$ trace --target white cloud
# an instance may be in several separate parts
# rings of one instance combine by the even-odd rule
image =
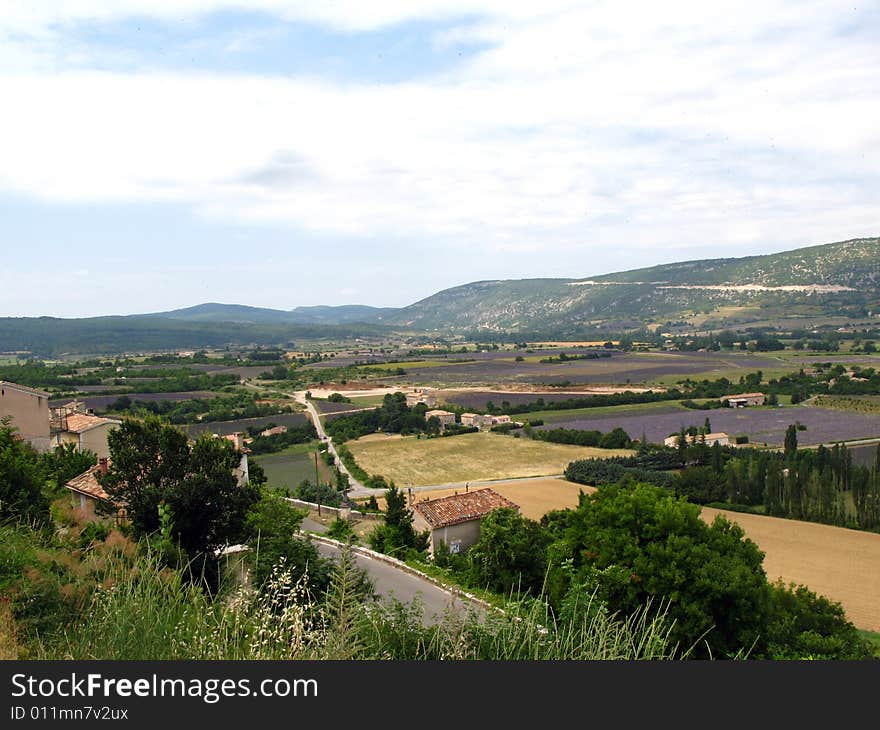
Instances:
[[[420,82],[386,84],[332,83],[314,79],[178,73],[46,72],[35,62],[1,64],[0,93],[9,112],[0,119],[0,188],[49,200],[82,201],[152,200],[188,203],[202,215],[230,220],[265,221],[348,235],[451,241],[465,248],[479,245],[503,251],[574,250],[585,244],[694,247],[711,243],[735,246],[758,240],[806,243],[874,232],[880,147],[880,82],[877,44],[858,34],[843,42],[835,35],[842,19],[840,4],[823,2],[628,3],[385,2],[289,3],[262,1],[245,6],[353,32],[412,19],[472,15],[480,19],[444,33],[438,42],[464,36],[490,41],[492,47],[457,69]],[[147,15],[164,19],[244,6],[238,2],[131,0],[0,4],[0,33],[27,34],[39,40],[21,47],[45,49],[39,38],[62,44],[67,23]]]

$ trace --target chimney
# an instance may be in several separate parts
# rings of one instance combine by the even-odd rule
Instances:
[[[103,475],[107,474],[108,470],[108,459],[104,457],[99,459],[98,468],[99,472]]]

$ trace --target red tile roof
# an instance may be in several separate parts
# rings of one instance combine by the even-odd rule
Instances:
[[[74,413],[66,416],[66,431],[73,433],[81,433],[104,424],[112,424],[119,425],[119,421],[81,413]]]
[[[110,497],[98,482],[96,476],[100,470],[100,466],[96,466],[68,481],[65,486],[69,489],[103,501],[109,501]]]
[[[484,488],[465,493],[416,503],[414,508],[428,523],[434,529],[449,526],[481,518],[498,508],[507,507],[519,509],[518,505],[505,498],[490,488]]]

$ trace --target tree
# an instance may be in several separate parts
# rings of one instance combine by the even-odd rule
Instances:
[[[384,524],[378,525],[370,534],[368,539],[372,548],[380,552],[392,555],[405,555],[408,550],[423,551],[427,549],[429,536],[428,532],[417,533],[413,526],[413,513],[406,503],[406,496],[392,481],[390,487],[385,493],[386,509]]]
[[[787,427],[784,443],[784,453],[786,461],[789,461],[796,458],[798,445],[797,429],[796,425],[792,424]]]
[[[185,435],[175,427],[164,424],[156,417],[147,417],[143,421],[125,420],[119,428],[109,433],[110,468],[99,480],[113,502],[124,504],[135,536],[142,538],[159,530],[159,505],[164,504],[171,510],[174,526],[174,537],[190,557],[212,553],[222,546],[240,541],[245,535],[246,514],[260,498],[259,488],[249,484],[239,485],[233,470],[240,464],[241,455],[229,441],[204,435],[190,446]]]
[[[8,520],[43,523],[49,521],[49,504],[42,491],[45,478],[40,467],[39,456],[28,443],[17,439],[15,428],[9,427],[7,419],[1,419],[0,424],[0,520]]]
[[[719,516],[710,526],[700,518],[700,508],[670,495],[667,491],[647,484],[621,484],[604,487],[592,495],[582,496],[578,509],[552,513],[543,518],[554,539],[548,550],[556,601],[563,597],[571,584],[592,585],[610,610],[629,614],[643,607],[651,598],[668,600],[668,616],[675,621],[670,638],[684,651],[694,646],[694,656],[730,656],[752,647],[760,638],[767,621],[769,601],[768,586],[762,566],[763,553],[744,534],[742,529]]]
[[[860,660],[873,658],[873,654],[852,623],[847,619],[841,605],[817,594],[805,587],[792,584],[786,587],[781,579],[771,586],[771,617],[767,633],[767,654],[771,659]]]
[[[75,444],[68,443],[57,446],[51,453],[44,454],[42,458],[44,469],[54,488],[60,492],[66,483],[71,479],[85,472],[97,463],[97,457],[95,453],[87,449],[81,452]]]
[[[600,448],[613,449],[619,449],[628,448],[632,445],[632,441],[626,431],[620,427],[616,427],[611,431],[603,435],[598,444]]]
[[[254,583],[258,588],[264,585],[276,566],[283,562],[295,582],[306,576],[308,589],[314,595],[321,595],[326,589],[330,581],[331,563],[320,557],[317,549],[311,541],[298,535],[302,521],[308,514],[306,510],[297,509],[277,493],[265,490],[247,515],[248,543],[251,547],[251,559]]]
[[[550,538],[535,521],[525,518],[512,508],[498,508],[483,518],[480,525],[480,540],[467,551],[469,579],[472,584],[504,594],[521,591],[541,594],[546,570],[546,547]]]

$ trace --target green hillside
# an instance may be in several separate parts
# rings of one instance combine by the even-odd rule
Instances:
[[[524,331],[563,331],[591,327],[634,327],[660,320],[674,320],[697,312],[715,319],[715,326],[725,325],[723,310],[748,309],[749,314],[738,313],[737,324],[766,317],[795,316],[837,316],[862,317],[880,308],[880,238],[870,238],[810,247],[771,255],[683,262],[583,279],[546,279],[483,281],[445,290],[414,304],[385,319],[388,324],[429,330],[478,329]]]

